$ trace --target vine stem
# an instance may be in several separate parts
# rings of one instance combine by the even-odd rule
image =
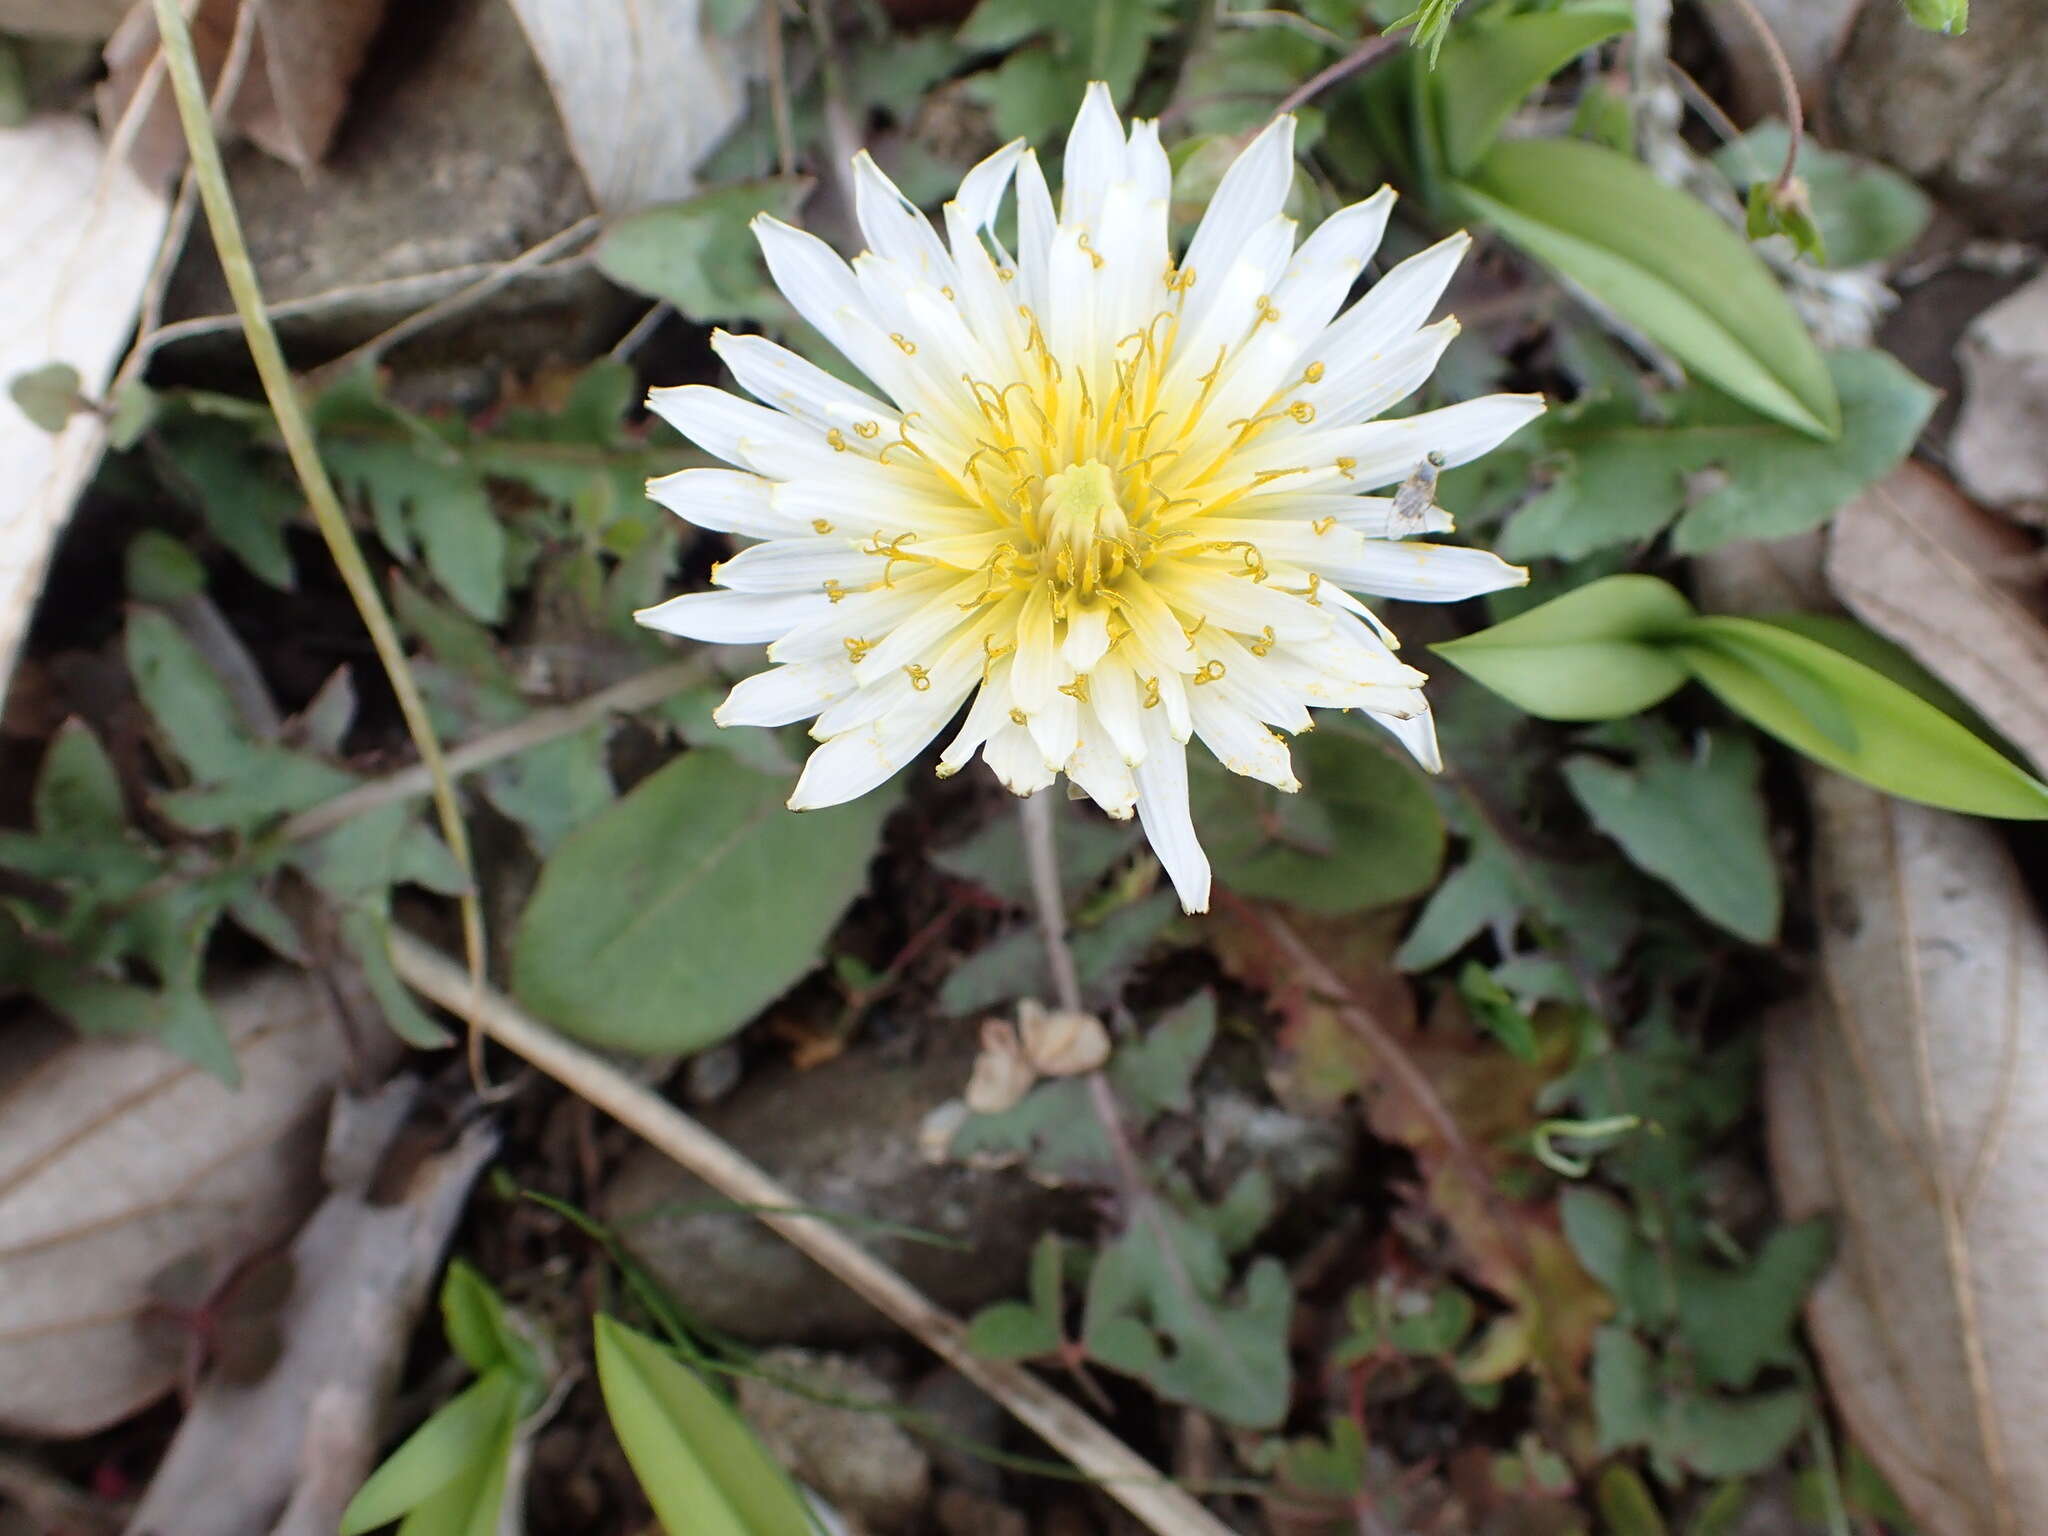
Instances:
[[[1329,87],[1378,63],[1400,46],[1399,37],[1379,33],[1362,41],[1347,54],[1327,66],[1291,91],[1276,108],[1273,116],[1278,117],[1295,111]]]
[[[1182,1488],[1169,1481],[1089,1415],[1020,1365],[979,1355],[969,1345],[966,1327],[830,1222],[810,1213],[784,1185],[655,1092],[533,1018],[495,989],[471,986],[461,966],[433,946],[402,930],[393,930],[391,947],[394,968],[408,984],[604,1112],[774,1230],[986,1392],[1158,1536],[1232,1536],[1228,1528]]]
[[[198,190],[224,274],[249,350],[315,521],[370,636],[375,651],[388,676],[408,730],[429,776],[442,833],[467,882],[460,901],[464,946],[472,987],[483,988],[484,924],[467,831],[437,735],[393,623],[326,470],[269,315],[228,182],[188,27],[178,0],[154,0],[162,57],[170,78]]]
[[[1792,183],[1804,136],[1804,110],[1797,80],[1789,60],[1773,30],[1753,0],[1730,0],[1744,15],[1770,60],[1782,97],[1788,125],[1788,142],[1784,161],[1774,186],[1774,195],[1783,195]]]

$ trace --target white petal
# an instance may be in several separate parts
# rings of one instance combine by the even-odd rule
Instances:
[[[1345,488],[1368,491],[1403,481],[1430,452],[1443,456],[1443,467],[1457,467],[1491,451],[1544,412],[1545,401],[1538,395],[1490,395],[1407,417],[1309,433],[1270,443],[1256,442],[1228,462],[1228,486],[1248,486],[1265,472],[1285,468],[1303,471],[1269,483],[1281,490],[1302,492]]]
[[[1274,585],[1212,567],[1161,560],[1152,570],[1152,586],[1192,625],[1197,618],[1255,636],[1270,625],[1279,638],[1291,640],[1316,637],[1330,628],[1329,616],[1297,595],[1278,590]]]
[[[1366,541],[1350,559],[1325,567],[1324,575],[1340,586],[1364,593],[1407,601],[1451,602],[1527,584],[1528,572],[1484,550],[1410,542]]]
[[[723,644],[767,643],[778,639],[805,622],[818,617],[831,606],[823,593],[786,593],[770,595],[728,591],[687,594],[635,613],[635,620],[645,626],[682,637]]]
[[[1461,232],[1396,265],[1311,346],[1309,355],[1325,360],[1333,374],[1366,364],[1396,342],[1428,322],[1471,242],[1470,236]]]
[[[1020,138],[1005,145],[969,170],[947,209],[949,215],[957,208],[970,229],[977,231],[994,223],[1004,193],[1010,184],[1027,143]],[[953,253],[957,262],[959,253],[957,247]]]
[[[1194,688],[1191,703],[1196,735],[1230,772],[1261,780],[1289,793],[1301,787],[1293,771],[1287,745],[1252,715],[1221,696],[1214,684]]]
[[[826,592],[826,581],[835,581],[849,590],[882,580],[888,562],[885,557],[863,553],[859,542],[845,538],[812,536],[777,540],[754,545],[712,568],[711,581],[734,592],[755,593]]]
[[[1084,705],[1078,711],[1078,744],[1066,762],[1067,777],[1110,816],[1120,821],[1132,815],[1138,793],[1136,781],[1128,764],[1092,708]]]
[[[1110,641],[1109,624],[1110,610],[1108,605],[1100,602],[1086,605],[1078,604],[1071,609],[1061,653],[1066,665],[1077,673],[1087,673],[1107,651]]]
[[[1046,765],[1044,755],[1026,728],[1006,721],[988,740],[983,749],[983,757],[1000,782],[1014,794],[1029,795],[1051,784],[1056,776],[1055,771]]]
[[[702,450],[730,464],[776,478],[789,478],[806,470],[828,470],[833,454],[822,432],[780,412],[706,385],[689,385],[651,390],[647,405]]]
[[[1378,713],[1371,714],[1371,718],[1384,727],[1408,750],[1420,766],[1430,773],[1440,773],[1444,766],[1430,709],[1425,704],[1418,714],[1405,719]]]
[[[1005,657],[989,669],[988,678],[977,691],[959,732],[941,755],[940,774],[948,777],[970,761],[995,732],[1010,724],[1008,711],[1012,707],[1008,682],[1009,660]]]
[[[847,652],[846,640],[858,638],[874,644],[926,604],[947,584],[951,573],[909,576],[898,573],[892,585],[847,594],[838,604],[826,599],[809,611],[807,623],[792,628],[769,647],[769,659],[777,663],[827,659]]]
[[[712,716],[718,726],[779,726],[810,718],[855,687],[851,666],[843,659],[774,667],[738,682]]]
[[[1355,384],[1325,376],[1320,385],[1300,392],[1322,416],[1334,422],[1364,421],[1377,416],[1417,391],[1431,376],[1446,349],[1459,333],[1459,322],[1448,317],[1393,344],[1380,354],[1371,369],[1346,370],[1346,379],[1355,378]]]
[[[1146,752],[1145,734],[1139,718],[1142,708],[1140,690],[1136,675],[1120,655],[1104,659],[1090,675],[1091,706],[1098,720],[1128,765],[1134,766],[1142,760]]]
[[[1018,245],[1015,256],[1022,301],[1042,314],[1047,301],[1047,263],[1057,219],[1045,177],[1034,151],[1027,149],[1019,161],[1016,173]]]
[[[1173,884],[1184,909],[1191,914],[1208,911],[1211,877],[1209,863],[1199,844],[1191,816],[1184,748],[1168,734],[1159,709],[1141,714],[1146,734],[1146,756],[1134,771],[1139,791],[1137,811],[1148,840]]]
[[[1019,707],[1032,714],[1048,706],[1069,669],[1062,665],[1054,640],[1054,621],[1049,587],[1039,581],[1025,595],[1018,625],[1012,684]]]
[[[1048,703],[1028,716],[1026,729],[1042,754],[1049,768],[1056,770],[1063,769],[1079,745],[1078,703],[1071,694],[1057,690]]]
[[[737,334],[716,330],[710,344],[743,388],[763,403],[807,422],[822,432],[838,427],[856,443],[882,433],[895,437],[899,418],[892,408],[824,371],[795,353],[761,336]]]
[[[690,468],[648,481],[646,491],[651,499],[699,528],[757,538],[791,537],[813,531],[804,520],[778,508],[773,498],[774,483],[754,474],[730,469]]]
[[[1313,547],[1297,542],[1298,533],[1305,532],[1315,538],[1314,527],[1334,518],[1334,525],[1371,539],[1403,538],[1422,533],[1446,533],[1454,530],[1454,520],[1448,511],[1432,504],[1420,517],[1395,517],[1395,498],[1334,493],[1277,494],[1250,497],[1232,504],[1225,515],[1206,520],[1203,527],[1226,530],[1217,537],[1255,542],[1273,558],[1301,563],[1295,550]]]
[[[919,754],[956,710],[962,696],[936,697],[936,689],[921,709],[895,711],[825,742],[811,754],[788,802],[790,810],[817,809],[854,799],[883,783]]]
[[[1187,302],[1188,317],[1194,317],[1211,302],[1205,295],[1214,293],[1248,239],[1281,213],[1294,180],[1294,119],[1292,115],[1276,118],[1249,144],[1224,175],[1190,245],[1181,267],[1196,274]]]
[[[790,303],[838,351],[894,399],[902,375],[898,360],[886,343],[886,332],[874,327],[859,286],[847,264],[820,239],[762,214],[751,225],[777,288]]]
[[[1108,86],[1099,80],[1089,84],[1067,143],[1059,214],[1062,225],[1092,228],[1098,224],[1103,196],[1122,168],[1126,137]]]
[[[953,274],[952,260],[925,216],[880,168],[864,148],[854,155],[852,164],[856,201],[856,216],[871,251],[903,268],[907,274],[936,286],[949,285]]]

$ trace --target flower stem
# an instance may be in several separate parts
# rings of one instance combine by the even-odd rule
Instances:
[[[1036,916],[1043,941],[1056,1001],[1062,1009],[1079,1013],[1084,1008],[1076,964],[1069,946],[1057,856],[1055,801],[1051,791],[1041,791],[1018,801],[1023,843]]]

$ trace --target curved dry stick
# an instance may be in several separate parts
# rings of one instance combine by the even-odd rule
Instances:
[[[420,939],[394,928],[390,942],[394,967],[407,983],[608,1114],[728,1198],[743,1206],[988,1393],[1159,1536],[1233,1536],[1228,1527],[1080,1409],[1018,1364],[981,1357],[968,1346],[966,1327],[834,1226],[805,1213],[790,1190],[656,1093],[534,1019],[494,988],[473,989],[463,966]]]

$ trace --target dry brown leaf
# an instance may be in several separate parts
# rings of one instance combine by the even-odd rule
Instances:
[[[640,0],[633,5],[590,4],[588,0],[510,0],[548,81],[573,152],[593,199],[605,214],[619,215],[650,204],[686,198],[696,190],[696,167],[739,121],[745,106],[745,75],[735,49],[710,31],[699,0]]]
[[[113,32],[130,6],[130,0],[0,0],[0,31],[33,35],[57,36],[84,39],[102,39]]]
[[[1976,508],[1936,472],[1910,461],[1837,513],[1829,540],[1826,575],[1837,596],[1866,624],[1900,645],[1967,701],[2033,761],[2038,771],[2048,771],[2048,630],[2027,587],[2032,543],[2024,534]]]
[[[2048,939],[1999,835],[1984,824],[1884,797],[1836,775],[1810,774],[1822,987],[1811,1008],[1767,1031],[1766,1101],[1774,1169],[1788,1220],[1831,1211],[1839,1224],[1839,1258],[1810,1299],[1808,1320],[1837,1406],[1928,1536],[2022,1536],[2048,1528],[2048,1256],[2048,1034]]]
[[[417,1084],[401,1079],[366,1101],[338,1100],[334,1126],[348,1142],[341,1156],[358,1165],[353,1179],[337,1173],[337,1135],[331,1131],[326,1173],[333,1189],[291,1247],[297,1284],[280,1318],[284,1351],[260,1381],[241,1385],[217,1375],[202,1387],[127,1527],[143,1536],[332,1536],[347,1504],[375,1464],[388,1406],[449,1235],[462,1214],[472,1182],[496,1149],[497,1135],[488,1125],[475,1124],[454,1146],[417,1166],[397,1199],[371,1201],[369,1186],[417,1094]]]
[[[298,972],[277,972],[251,981],[215,1003],[245,1077],[233,1091],[150,1043],[79,1040],[56,1032],[31,1045],[31,1028],[9,1032],[0,1077],[0,1394],[0,1426],[19,1433],[61,1437],[91,1433],[137,1410],[173,1386],[182,1358],[175,1332],[138,1326],[150,1309],[150,1282],[179,1262],[198,1255],[218,1273],[228,1262],[261,1250],[287,1232],[315,1195],[323,1105],[348,1066],[342,1034],[324,1015],[328,1005],[318,982]]]
[[[49,116],[0,133],[0,211],[0,385],[57,361],[77,370],[82,394],[96,395],[104,388],[129,330],[168,216],[167,203],[103,155],[97,136],[83,121]],[[105,424],[91,412],[80,412],[55,436],[32,423],[9,398],[0,397],[0,567],[0,689],[4,689],[43,582],[52,548],[105,445]]]
[[[351,89],[385,13],[387,0],[262,0],[250,65],[232,108],[231,119],[257,146],[305,172],[322,161],[347,109]]]
[[[218,125],[227,133],[244,135],[265,151],[305,172],[322,161],[345,113],[351,89],[385,13],[387,0],[263,0],[247,17],[253,27],[247,59]],[[150,68],[158,48],[154,16],[149,7],[138,5],[107,44],[108,76],[99,97],[101,115],[111,125],[133,108],[146,114],[131,155],[140,175],[157,182],[181,171],[185,160],[182,134],[163,70]],[[243,0],[200,0],[188,15],[202,76],[212,88],[229,53]],[[134,107],[137,92],[146,88],[151,99]]]

